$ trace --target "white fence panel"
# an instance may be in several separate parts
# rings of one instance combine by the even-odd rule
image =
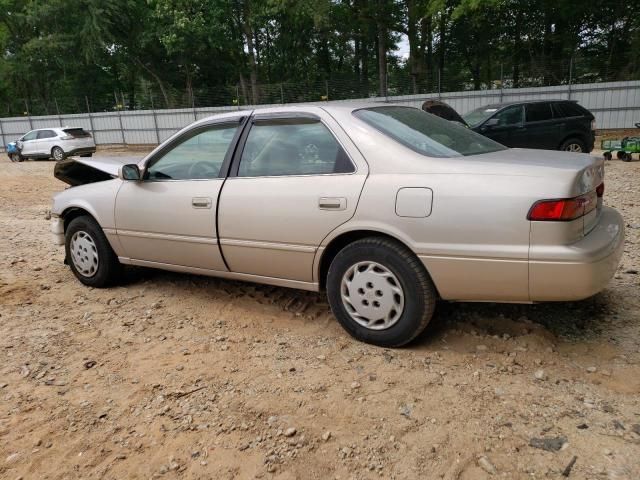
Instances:
[[[328,103],[358,102],[367,101],[400,103],[420,108],[426,99],[442,99],[462,114],[487,104],[540,99],[544,100],[569,99],[576,100],[595,115],[597,129],[633,128],[635,123],[640,121],[640,81],[591,84],[520,88],[514,89],[436,93],[425,95],[409,95],[333,101]],[[238,110],[237,106],[186,109],[102,112],[54,116],[0,118],[0,148],[32,129],[65,126],[81,127],[93,133],[96,144],[145,144],[154,145],[165,140],[182,128],[197,120],[220,113]],[[256,107],[242,106],[241,109],[264,108],[275,105],[261,105]]]

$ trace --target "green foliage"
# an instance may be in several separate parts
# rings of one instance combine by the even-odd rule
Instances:
[[[623,0],[533,0],[526,2],[518,0],[0,0],[0,115],[30,113],[84,110],[89,99],[91,109],[135,108],[285,102],[375,95],[387,80],[389,94],[533,85],[558,84],[574,81],[596,81],[640,78],[640,3]],[[409,41],[409,56],[400,55],[399,44]]]

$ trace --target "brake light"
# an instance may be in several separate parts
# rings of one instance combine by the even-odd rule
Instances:
[[[597,187],[596,192],[598,198],[602,198],[604,194],[605,189],[605,185],[604,182]]]
[[[535,221],[570,221],[581,217],[589,213],[595,209],[597,205],[598,190],[602,187],[602,192],[604,188],[603,183],[598,189],[593,191],[581,196],[568,199],[542,200],[535,203],[531,208],[527,216],[528,220]]]

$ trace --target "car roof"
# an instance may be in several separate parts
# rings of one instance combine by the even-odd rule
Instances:
[[[536,100],[521,100],[517,101],[505,102],[490,104],[478,107],[484,109],[500,109],[508,106],[517,105],[531,104],[540,103],[577,103],[577,100],[557,99],[546,99],[542,100],[538,99]]]
[[[270,114],[268,113],[307,112],[312,113],[315,111],[323,110],[329,113],[341,111],[344,112],[350,112],[365,108],[383,107],[392,106],[418,109],[420,108],[405,104],[367,101],[346,101],[337,103],[327,103],[325,102],[313,103],[291,104],[271,107],[258,107],[254,109],[237,110],[218,113],[199,120],[196,124],[202,124],[214,120],[229,118],[234,118],[239,116],[258,115],[261,113]]]

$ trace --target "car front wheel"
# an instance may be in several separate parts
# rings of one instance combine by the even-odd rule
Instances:
[[[65,157],[65,153],[62,148],[61,148],[57,146],[52,149],[52,156],[56,161],[60,161],[64,160]]]
[[[370,237],[351,243],[338,253],[330,265],[327,280],[327,292],[332,311],[345,330],[358,340],[384,347],[398,347],[409,343],[425,329],[433,314],[437,296],[432,280],[419,260],[412,252],[398,242],[382,237]]]
[[[95,220],[88,216],[80,216],[70,222],[65,233],[65,249],[67,261],[72,271],[78,280],[88,286],[99,288],[105,287],[115,283],[119,276],[121,267],[116,255],[109,244],[102,230]]]

